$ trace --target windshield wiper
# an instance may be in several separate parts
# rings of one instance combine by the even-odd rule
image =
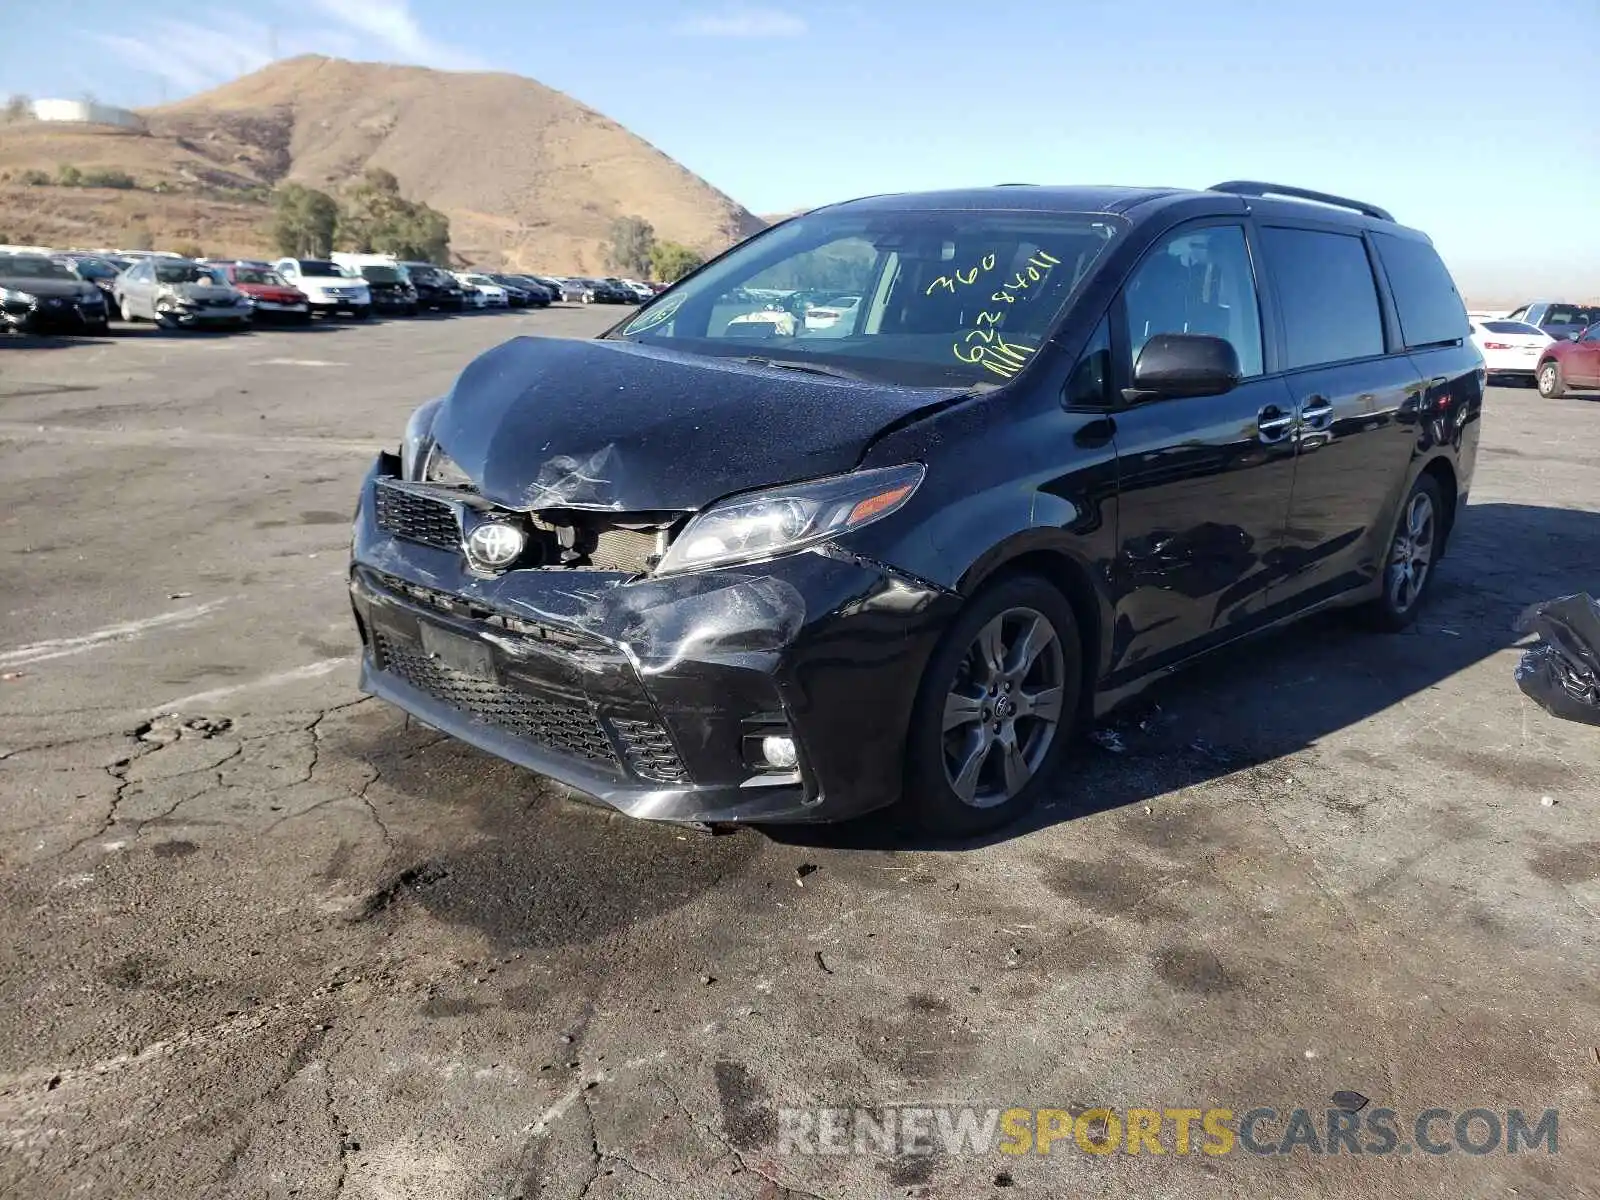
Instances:
[[[825,365],[789,360],[774,359],[763,356],[746,356],[739,360],[755,365],[772,368],[790,370],[861,382],[869,381],[864,376],[838,368]]]

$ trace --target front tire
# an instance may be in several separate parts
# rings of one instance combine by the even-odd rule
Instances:
[[[1559,363],[1552,361],[1544,364],[1539,368],[1536,378],[1537,387],[1541,396],[1548,399],[1562,398],[1567,392]]]
[[[974,836],[1010,823],[1034,807],[1079,723],[1083,682],[1083,646],[1072,606],[1058,588],[1036,575],[1017,575],[980,590],[953,623],[927,666],[913,710],[907,751],[906,802],[923,827],[942,836]]]
[[[1417,479],[1399,512],[1384,569],[1382,593],[1367,606],[1366,614],[1372,627],[1385,632],[1398,632],[1413,624],[1434,574],[1434,567],[1443,549],[1445,510],[1440,485],[1428,474]]]
[[[124,298],[119,301],[119,313],[122,320],[126,323],[130,324],[134,323],[137,319],[128,300]]]

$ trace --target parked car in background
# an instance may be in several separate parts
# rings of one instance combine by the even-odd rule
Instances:
[[[612,278],[607,281],[621,285],[633,293],[639,302],[644,302],[653,298],[656,293],[647,283],[627,278]]]
[[[549,297],[545,287],[526,276],[504,273],[492,273],[490,278],[506,289],[514,307],[543,307],[549,304]]]
[[[273,267],[285,281],[305,293],[312,311],[330,317],[343,312],[357,319],[371,318],[373,308],[370,288],[364,279],[330,260],[319,259],[280,258]]]
[[[536,307],[546,307],[556,298],[557,292],[548,285],[535,277],[523,274],[513,274],[503,277],[516,283],[528,292],[530,305]]]
[[[208,263],[223,281],[246,295],[252,302],[255,321],[284,321],[300,324],[310,323],[312,313],[307,295],[291,285],[267,264],[246,260],[240,260],[230,263]]]
[[[115,290],[119,313],[124,321],[151,320],[167,328],[189,328],[207,326],[249,327],[253,317],[253,305],[248,295],[219,279],[219,268],[187,259],[153,256],[137,263],[116,277]]]
[[[83,279],[67,266],[43,255],[0,253],[0,326],[24,332],[62,331],[97,335],[107,333],[109,308],[104,293],[96,284]]]
[[[114,281],[124,268],[112,260],[96,255],[69,252],[65,254],[53,256],[53,260],[64,266],[78,278],[95,285],[105,297],[108,307],[114,304]]]
[[[619,280],[609,279],[591,280],[588,292],[588,303],[631,304],[641,303],[638,294]]]
[[[1571,339],[1553,341],[1541,351],[1536,371],[1537,386],[1541,395],[1552,399],[1562,397],[1568,390],[1600,388],[1600,319]]]
[[[502,288],[506,293],[509,307],[516,308],[527,308],[531,302],[531,294],[526,285],[513,281],[511,277],[504,274],[495,273],[484,275],[490,282]]]
[[[593,301],[593,289],[596,285],[596,281],[583,277],[565,277],[560,280],[561,286],[561,298],[567,302],[589,303]]]
[[[1554,339],[1542,329],[1524,322],[1500,318],[1473,318],[1471,322],[1473,342],[1483,356],[1490,379],[1502,378],[1531,383],[1535,381],[1535,369],[1541,353]]]
[[[1600,305],[1586,305],[1555,301],[1535,301],[1506,313],[1506,319],[1520,321],[1537,326],[1558,340],[1574,338],[1584,329],[1600,320]]]
[[[552,303],[564,301],[564,280],[556,277],[532,275],[528,277],[543,285],[546,289]]]
[[[367,282],[372,299],[373,306],[376,311],[411,316],[417,315],[420,310],[419,294],[404,267],[385,264],[365,264],[356,269]]]
[[[460,283],[452,274],[432,264],[421,262],[407,261],[400,264],[405,270],[408,278],[418,294],[418,307],[438,311],[461,312],[465,306],[464,292]]]
[[[804,329],[810,334],[828,336],[849,336],[854,330],[861,299],[860,295],[845,295],[809,302],[803,312]]]
[[[509,307],[509,297],[506,290],[485,274],[470,272],[458,272],[457,277],[465,288],[473,288],[483,300],[479,307]]]

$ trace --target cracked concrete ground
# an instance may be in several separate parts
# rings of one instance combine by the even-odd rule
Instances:
[[[1231,652],[1165,687],[1071,761],[1054,802],[1025,827],[957,852],[917,844],[882,821],[844,830],[710,836],[608,816],[358,695],[343,572],[352,497],[373,448],[393,444],[412,405],[442,390],[469,355],[514,332],[590,334],[610,315],[555,310],[228,337],[134,334],[95,344],[0,342],[0,551],[5,561],[0,678],[0,1193],[9,1197],[716,1198],[1032,1195],[1574,1197],[1599,1195],[1600,995],[1600,731],[1551,719],[1514,688],[1512,619],[1525,603],[1600,585],[1600,400],[1492,391],[1476,489],[1426,615],[1411,634],[1373,638],[1333,616]],[[1559,1153],[1359,1156],[1084,1155],[1063,1142],[1050,1156],[780,1155],[777,1108],[963,1102],[986,1106],[1324,1108],[1338,1089],[1395,1109],[1560,1109]]]

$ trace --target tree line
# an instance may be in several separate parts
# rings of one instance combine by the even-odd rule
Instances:
[[[292,257],[325,257],[336,248],[355,252],[392,254],[402,259],[448,264],[450,253],[450,230],[448,217],[422,202],[405,200],[395,176],[387,170],[372,167],[338,199],[327,193],[298,183],[285,184],[274,192],[272,237],[279,254]]]
[[[653,226],[640,216],[623,216],[612,222],[604,251],[609,268],[637,277],[645,277],[673,284],[705,263],[704,256],[691,248],[669,240],[657,240]]]

